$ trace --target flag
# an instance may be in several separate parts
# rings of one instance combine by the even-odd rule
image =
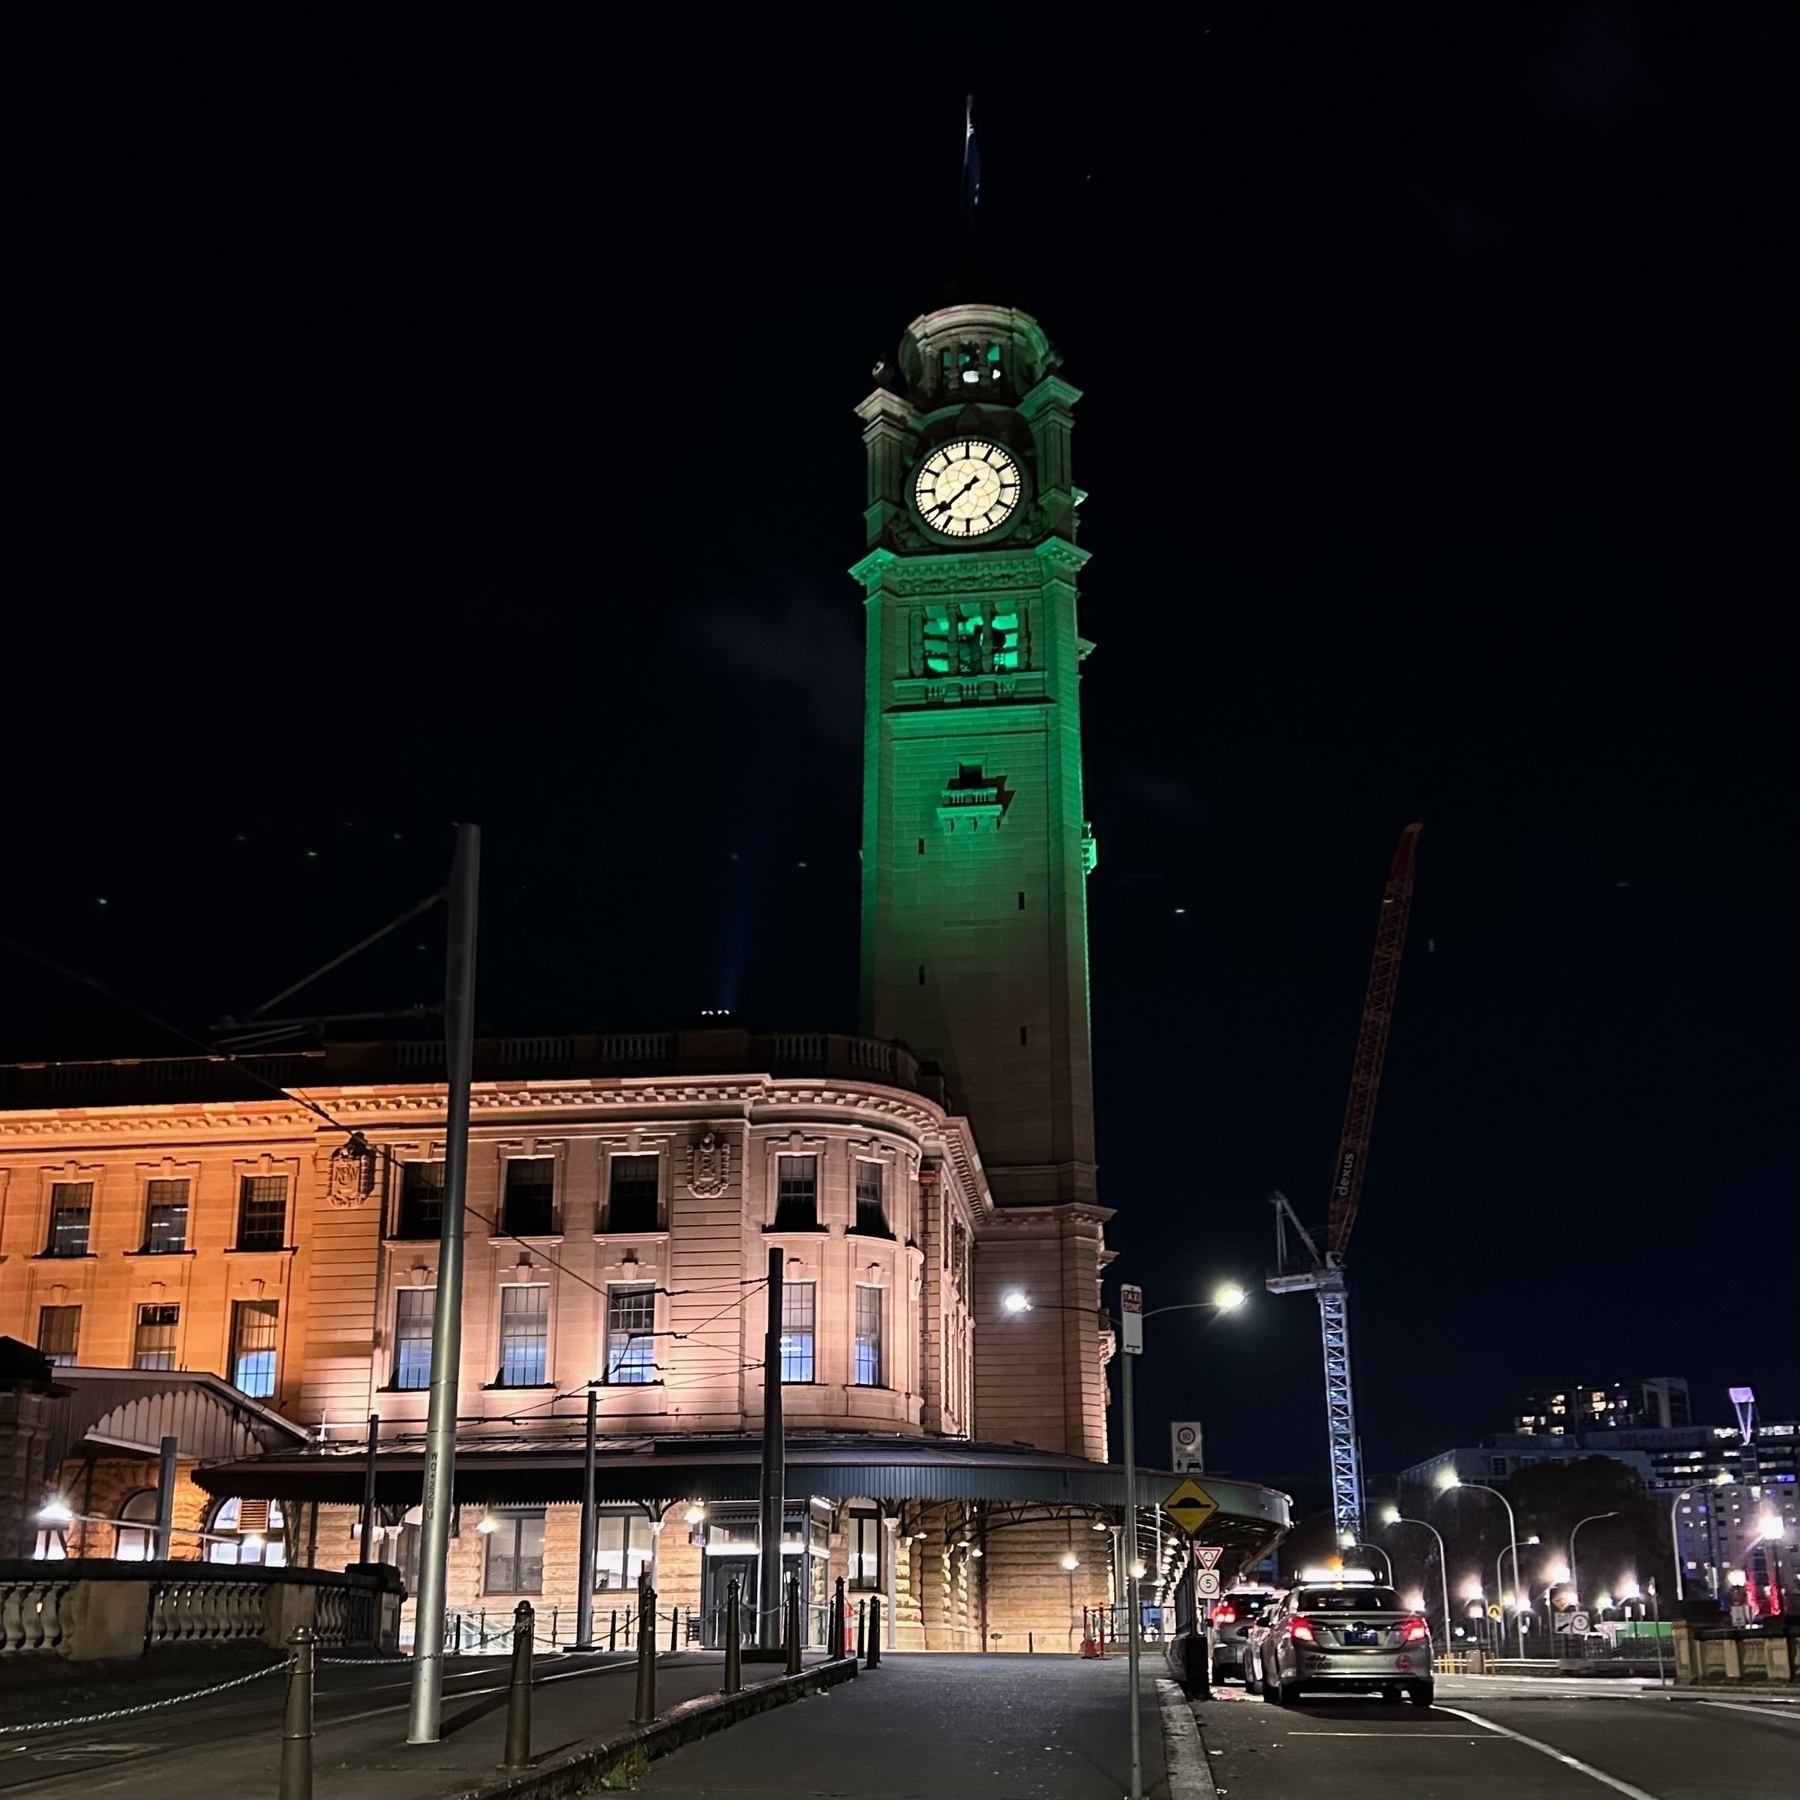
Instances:
[[[971,216],[979,205],[980,197],[981,171],[980,153],[973,122],[973,96],[969,95],[965,105],[965,134],[963,164],[963,209],[966,216]]]

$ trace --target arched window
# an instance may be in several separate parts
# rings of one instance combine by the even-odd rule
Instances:
[[[151,1487],[133,1492],[120,1508],[115,1529],[114,1559],[139,1561],[151,1559],[154,1553],[154,1529],[157,1511],[157,1491]]]
[[[219,1503],[213,1514],[206,1543],[206,1559],[211,1562],[279,1566],[286,1565],[285,1518],[279,1502],[273,1500],[229,1498]]]

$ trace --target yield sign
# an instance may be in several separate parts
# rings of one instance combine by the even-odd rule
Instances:
[[[1184,1479],[1162,1502],[1163,1510],[1192,1538],[1219,1509],[1219,1504],[1210,1494],[1192,1479]]]
[[[1214,1570],[1222,1555],[1223,1547],[1215,1545],[1195,1545],[1196,1562],[1202,1571]]]

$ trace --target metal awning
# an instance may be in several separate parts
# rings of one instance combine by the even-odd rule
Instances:
[[[787,1493],[790,1498],[944,1501],[975,1500],[1117,1509],[1124,1501],[1124,1468],[1031,1448],[872,1434],[792,1435],[786,1443]],[[705,1502],[756,1499],[760,1465],[760,1439],[736,1435],[716,1437],[678,1436],[605,1441],[597,1457],[597,1493],[600,1500],[665,1506],[684,1499]],[[462,1444],[456,1453],[455,1498],[461,1504],[576,1504],[581,1494],[583,1454],[579,1441],[519,1439]],[[202,1466],[194,1478],[212,1494],[357,1505],[362,1497],[366,1457],[360,1446],[344,1445]],[[1290,1527],[1290,1499],[1279,1491],[1233,1478],[1204,1475],[1196,1478],[1220,1504],[1207,1538],[1241,1547],[1271,1543]],[[422,1492],[424,1447],[415,1441],[382,1448],[377,1457],[377,1499],[385,1505],[416,1504]],[[1181,1478],[1168,1470],[1138,1469],[1138,1502],[1147,1508],[1172,1490]]]
[[[64,1460],[89,1454],[157,1457],[163,1436],[175,1436],[182,1459],[245,1461],[272,1452],[296,1452],[309,1441],[305,1430],[256,1402],[214,1373],[163,1372],[60,1366],[54,1372],[58,1386],[71,1391],[54,1403],[45,1461],[45,1477],[50,1480]]]

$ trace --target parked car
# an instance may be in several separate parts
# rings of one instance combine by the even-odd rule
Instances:
[[[1428,1620],[1403,1604],[1393,1588],[1372,1582],[1340,1581],[1302,1583],[1264,1613],[1253,1636],[1262,1697],[1277,1704],[1292,1705],[1304,1691],[1327,1688],[1375,1691],[1390,1702],[1409,1696],[1415,1705],[1430,1705],[1434,1695],[1432,1642]]]
[[[1282,1598],[1286,1590],[1266,1585],[1242,1584],[1227,1590],[1215,1605],[1209,1625],[1212,1676],[1215,1683],[1227,1678],[1243,1678],[1246,1669],[1245,1648],[1248,1636],[1261,1617]]]

